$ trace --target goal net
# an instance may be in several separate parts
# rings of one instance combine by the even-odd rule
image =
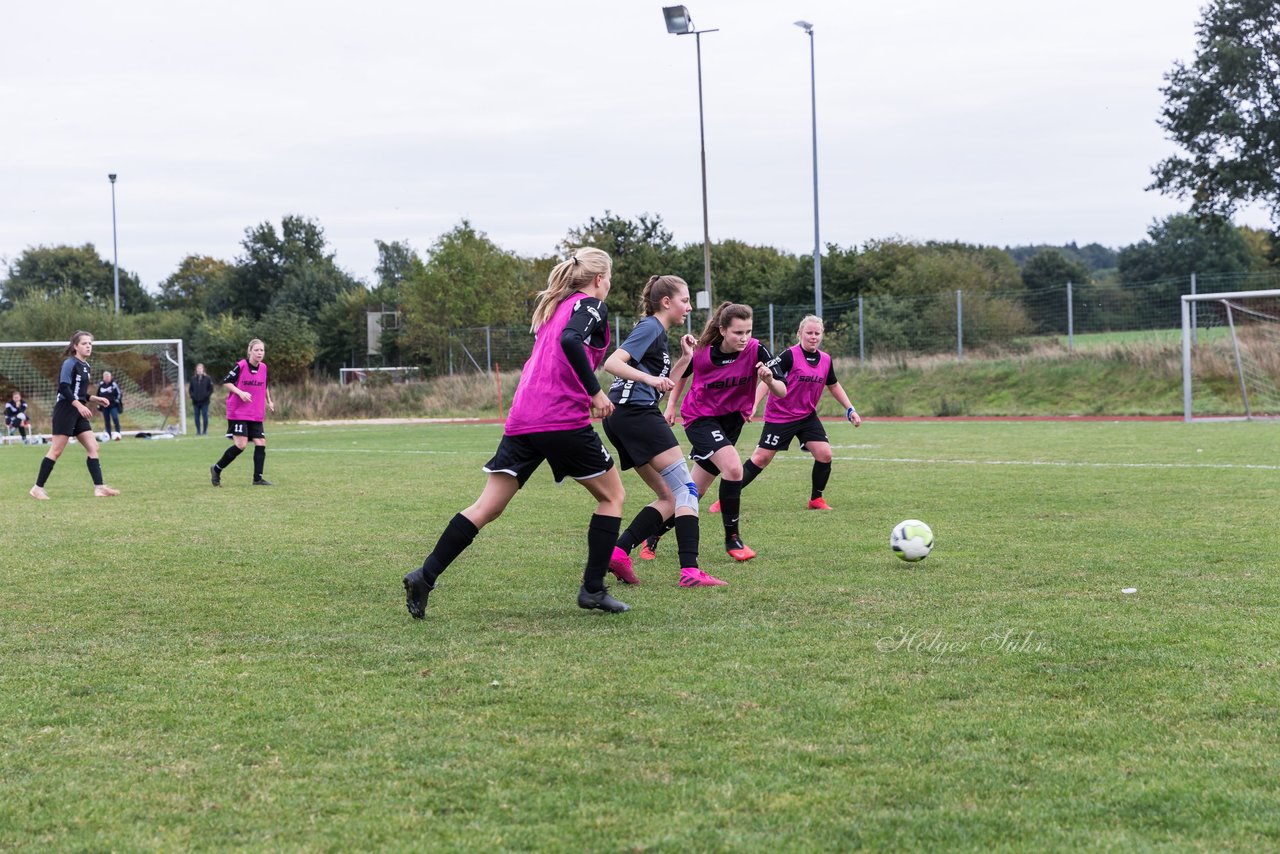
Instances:
[[[419,367],[403,366],[388,367],[340,368],[340,385],[346,385],[356,383],[379,385],[396,384],[420,380],[420,371]]]
[[[95,340],[89,361],[92,369],[90,392],[95,393],[105,371],[110,371],[121,388],[123,407],[120,417],[121,433],[186,433],[185,381],[183,363],[183,342],[179,339],[147,339],[143,340]],[[36,435],[49,435],[59,376],[67,341],[52,342],[0,342],[0,394],[8,402],[14,390],[20,391],[27,402],[31,428]],[[92,404],[94,432],[104,430],[104,421]]]
[[[1184,412],[1184,421],[1280,418],[1280,289],[1241,292],[1185,295],[1181,297]]]

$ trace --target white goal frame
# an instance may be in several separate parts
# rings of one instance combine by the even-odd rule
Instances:
[[[356,382],[364,382],[370,374],[385,374],[392,375],[396,372],[405,372],[406,380],[410,371],[414,376],[413,381],[420,379],[421,369],[417,366],[392,366],[388,367],[339,368],[340,385],[344,386]]]
[[[184,344],[182,339],[128,339],[104,340],[94,339],[94,348],[107,347],[128,347],[140,345],[166,345],[175,347],[177,356],[176,363],[165,349],[160,352],[165,360],[176,367],[177,377],[175,388],[175,396],[177,411],[176,433],[185,435],[187,431],[187,397],[184,355]],[[38,341],[0,342],[0,349],[31,349],[40,348],[64,350],[69,345],[67,340],[59,341]],[[47,377],[48,382],[56,387],[58,376]],[[90,360],[91,364],[95,361],[91,355]],[[166,427],[166,431],[173,429]]]
[[[1263,290],[1181,295],[1181,304],[1184,421],[1188,423],[1195,421],[1254,420],[1249,405],[1247,389],[1237,341],[1232,327],[1232,337],[1237,371],[1241,386],[1244,416],[1228,416],[1194,417],[1192,409],[1192,349],[1195,333],[1195,308],[1198,303],[1217,302],[1264,297],[1280,297],[1280,289]]]

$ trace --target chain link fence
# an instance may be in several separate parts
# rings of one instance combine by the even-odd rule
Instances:
[[[823,311],[826,327],[823,349],[837,357],[866,359],[951,354],[958,359],[983,351],[1017,349],[1042,340],[1073,351],[1078,337],[1100,333],[1180,330],[1180,296],[1187,293],[1207,293],[1280,288],[1280,270],[1229,275],[1183,277],[1136,284],[1071,284],[1033,291],[975,292],[950,291],[919,295],[869,296],[846,302],[826,303]],[[458,374],[519,370],[530,354],[534,339],[528,327],[474,327],[449,331],[447,353],[439,373]],[[812,305],[754,305],[754,334],[774,352],[794,344],[800,320],[813,313]],[[614,346],[620,343],[639,318],[633,315],[610,315]],[[694,311],[685,328],[671,330],[673,340],[686,331],[699,334],[706,319],[705,311]]]

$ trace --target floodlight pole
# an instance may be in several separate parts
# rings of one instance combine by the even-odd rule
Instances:
[[[700,40],[701,32],[695,31],[697,63],[699,120],[702,207],[704,232],[704,276],[705,290],[708,296],[708,318],[716,307],[712,295],[712,282],[710,260],[710,251],[707,176],[703,103],[702,73]]]
[[[120,313],[119,272],[118,265],[118,244],[117,239],[116,216],[115,186],[117,178],[117,173],[110,173],[108,177],[111,184],[112,206],[113,253],[114,306],[116,315]]]
[[[823,318],[823,311],[821,268],[821,251],[819,219],[818,151],[817,146],[816,113],[816,81],[813,25],[806,21],[796,21],[795,25],[804,29],[810,40],[811,76],[812,155],[813,173],[814,239],[814,287],[815,313],[817,317]]]
[[[708,301],[708,318],[710,318],[715,308],[713,293],[710,260],[710,249],[705,134],[700,37],[704,33],[718,32],[718,29],[697,30],[692,23],[687,7],[681,6],[663,7],[668,33],[679,35],[695,34],[697,67],[702,206],[704,233],[704,287]]]

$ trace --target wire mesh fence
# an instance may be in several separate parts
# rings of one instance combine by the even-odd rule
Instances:
[[[958,359],[986,350],[1026,347],[1039,340],[1070,351],[1080,344],[1079,338],[1100,333],[1171,332],[1181,329],[1180,298],[1185,293],[1211,293],[1280,287],[1280,270],[1216,276],[1196,275],[1135,284],[1073,284],[1035,290],[967,292],[945,291],[915,295],[878,295],[824,304],[825,335],[823,349],[835,356],[860,359],[952,354]],[[441,354],[435,373],[458,374],[518,370],[529,356],[535,339],[527,327],[474,327],[449,330],[447,352]],[[811,305],[768,304],[754,306],[754,334],[775,352],[795,343],[800,320],[814,312]],[[640,318],[632,315],[611,314],[612,346],[617,346]],[[695,311],[685,328],[672,330],[673,337],[688,331],[698,335],[706,318],[705,312]]]

